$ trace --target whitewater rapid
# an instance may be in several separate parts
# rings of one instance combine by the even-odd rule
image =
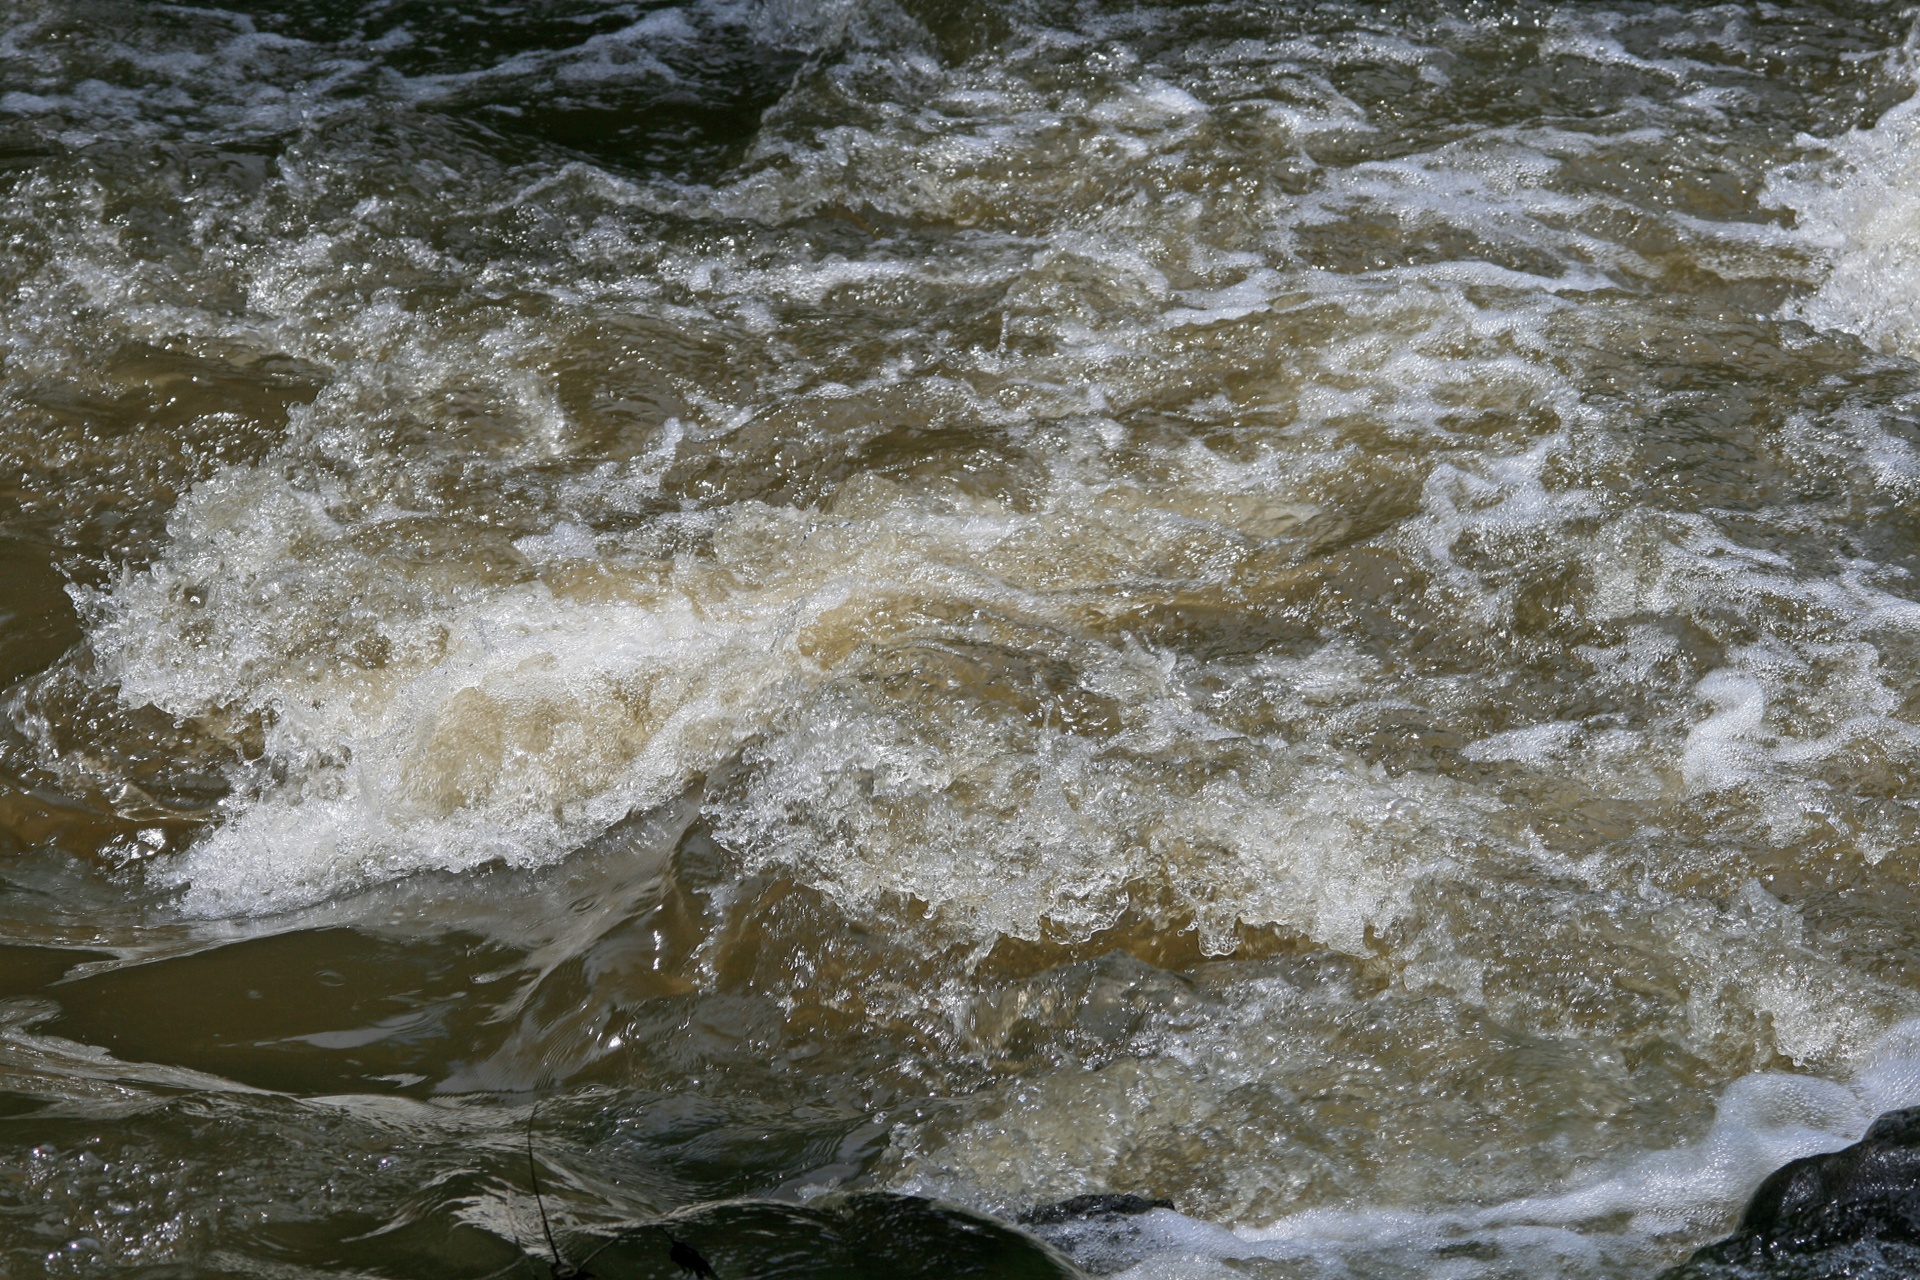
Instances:
[[[1129,1275],[1638,1275],[1715,1231],[1775,1163],[1855,1138],[1879,1108],[1917,1101],[1910,885],[1920,841],[1920,605],[1907,512],[1920,481],[1920,169],[1908,18],[1884,7],[1618,11],[1573,3],[1451,19],[1403,8],[1001,6],[577,3],[494,15],[348,4],[284,14],[105,5],[96,23],[26,0],[3,9],[0,192],[7,535],[56,548],[80,640],[4,689],[7,786],[96,814],[92,846],[33,845],[104,914],[57,936],[134,959],[339,928],[515,951],[513,993],[426,1067],[366,1076],[437,1097],[538,1088],[650,1089],[784,1115],[831,1098],[885,1135],[791,1194],[872,1184],[1000,1211],[1093,1190],[1169,1196],[1127,1241],[1078,1243]],[[543,887],[627,865],[571,924]],[[752,1060],[694,1061],[702,1026]]]

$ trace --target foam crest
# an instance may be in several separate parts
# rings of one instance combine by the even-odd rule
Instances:
[[[1192,920],[1206,951],[1232,952],[1240,925],[1279,925],[1339,950],[1364,954],[1367,935],[1403,914],[1426,861],[1431,826],[1459,808],[1442,787],[1354,775],[1338,766],[1262,758],[1195,715],[1159,680],[1122,692],[1096,671],[1088,684],[1096,694],[1127,696],[1119,731],[1102,742],[998,717],[949,716],[929,726],[925,708],[873,708],[844,694],[806,708],[816,723],[792,728],[747,753],[754,785],[723,814],[720,836],[760,859],[776,860],[864,906],[918,898],[981,937],[1087,936],[1114,925],[1129,908]],[[1215,780],[1180,785],[1198,756],[1210,756]],[[969,859],[967,849],[992,847],[991,861]]]
[[[750,617],[701,605],[698,591],[671,582],[619,602],[567,599],[537,580],[476,592],[471,580],[395,579],[389,566],[352,545],[381,526],[346,529],[326,517],[317,498],[267,473],[230,473],[197,491],[175,519],[175,555],[92,604],[100,618],[93,647],[129,697],[186,717],[227,714],[262,717],[266,758],[289,778],[229,801],[230,816],[170,872],[197,911],[272,910],[313,901],[352,885],[428,867],[459,869],[498,859],[519,865],[557,858],[629,811],[658,803],[730,751],[806,664],[792,652],[794,629],[809,609],[834,604],[792,596]]]
[[[1825,145],[1826,162],[1783,171],[1770,180],[1768,198],[1795,211],[1801,233],[1826,268],[1815,290],[1789,305],[1788,314],[1815,326],[1850,331],[1881,351],[1920,359],[1920,98],[1911,98],[1883,114],[1870,128],[1855,129]]]
[[[1110,1239],[1065,1239],[1085,1254],[1132,1265],[1119,1272],[1135,1280],[1178,1275],[1233,1274],[1259,1258],[1306,1266],[1308,1275],[1431,1275],[1437,1266],[1464,1280],[1512,1274],[1517,1268],[1552,1275],[1607,1276],[1642,1273],[1671,1257],[1672,1243],[1726,1226],[1765,1176],[1786,1162],[1855,1142],[1880,1112],[1920,1103],[1920,1059],[1915,1058],[1916,1023],[1904,1023],[1885,1034],[1844,1083],[1776,1073],[1745,1075],[1722,1092],[1711,1124],[1698,1140],[1630,1160],[1620,1171],[1560,1194],[1526,1197],[1483,1208],[1448,1212],[1314,1209],[1290,1214],[1267,1226],[1229,1230],[1164,1209],[1130,1222]]]
[[[1430,781],[1371,779],[1334,763],[1275,759],[1195,708],[1166,656],[1085,634],[1078,593],[1194,560],[1196,534],[1220,547],[1297,524],[1302,508],[1216,487],[1235,470],[1199,450],[1187,463],[1211,482],[1189,497],[1108,490],[1091,504],[1076,484],[1040,512],[1018,517],[994,505],[954,511],[882,485],[830,517],[740,505],[707,524],[712,560],[647,559],[566,524],[518,541],[506,566],[406,564],[372,548],[398,545],[421,518],[400,512],[341,523],[322,496],[267,470],[231,471],[199,488],[175,517],[168,556],[91,602],[94,652],[127,697],[183,717],[262,716],[267,760],[288,777],[230,801],[231,814],[174,871],[196,910],[275,909],[407,870],[553,860],[630,810],[655,804],[750,741],[741,792],[719,806],[719,831],[751,857],[787,863],[856,902],[918,896],[974,931],[1036,938],[1046,924],[1084,934],[1109,924],[1141,893],[1172,893],[1215,949],[1230,949],[1240,923],[1279,923],[1349,952],[1403,909],[1427,815],[1460,808]],[[1064,674],[1022,691],[1030,662],[1056,663]],[[972,627],[934,624],[954,611],[990,611]],[[999,655],[1010,641],[1036,655],[1009,670]],[[1176,779],[1210,754],[1219,764],[1184,784]],[[991,865],[966,856],[983,842],[1000,850]]]

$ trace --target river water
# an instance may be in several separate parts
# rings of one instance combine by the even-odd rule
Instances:
[[[270,0],[223,9],[105,0],[3,0],[0,21],[0,1263],[7,1275],[486,1276],[543,1255],[527,1133],[563,1249],[665,1213],[725,1277],[827,1274],[804,1248],[777,1265],[712,1202],[763,1198],[855,1218],[895,1191],[1000,1217],[1082,1193],[1139,1193],[1174,1209],[1040,1230],[1089,1272],[1149,1277],[1644,1278],[1726,1228],[1759,1178],[1785,1158],[1840,1145],[1920,1094],[1920,113],[1915,10],[1878,3],[1138,3],[1055,0]],[[609,1254],[600,1274],[677,1275],[664,1246]]]

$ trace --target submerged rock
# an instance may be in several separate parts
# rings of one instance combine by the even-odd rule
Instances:
[[[828,1195],[803,1205],[753,1199],[693,1205],[656,1222],[627,1228],[597,1242],[575,1240],[567,1253],[602,1280],[681,1280],[695,1272],[672,1247],[679,1243],[698,1256],[718,1280],[913,1280],[1081,1280],[1082,1273],[1053,1247],[1007,1224],[963,1208],[918,1197],[884,1193]]]
[[[1920,1275],[1920,1107],[1882,1114],[1860,1141],[1839,1151],[1806,1157],[1783,1166],[1760,1184],[1732,1237],[1699,1250],[1689,1261],[1667,1272],[1662,1280],[1906,1280]]]
[[[1068,1254],[1091,1275],[1105,1275],[1124,1270],[1140,1259],[1142,1232],[1138,1218],[1155,1210],[1174,1208],[1172,1201],[1131,1194],[1088,1194],[1026,1209],[1016,1220]]]
[[[1087,1194],[1048,1204],[1035,1206],[1020,1213],[1016,1220],[1023,1225],[1053,1225],[1084,1218],[1135,1215],[1162,1208],[1169,1209],[1174,1207],[1171,1200],[1149,1198],[1134,1194]]]

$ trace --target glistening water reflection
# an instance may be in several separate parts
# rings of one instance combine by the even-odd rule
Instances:
[[[1723,1228],[1764,1172],[1919,1097],[1920,541],[1920,144],[1911,11],[1885,3],[1352,5],[757,0],[251,3],[223,10],[111,0],[0,1],[0,1244],[9,1274],[475,1276],[514,1273],[543,1250],[527,1164],[528,1120],[558,1239],[602,1274],[675,1275],[668,1240],[692,1242],[722,1277],[896,1273],[1598,1278],[1646,1276]],[[1089,1193],[1171,1200],[1142,1215],[1009,1226],[1025,1209]]]

